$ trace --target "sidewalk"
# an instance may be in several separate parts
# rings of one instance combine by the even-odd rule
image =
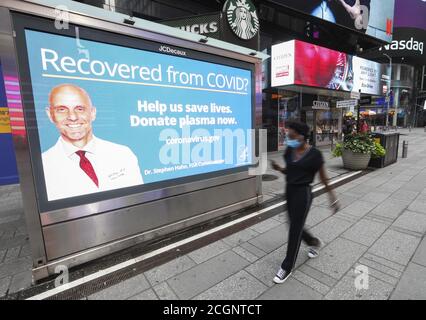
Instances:
[[[398,163],[371,173],[336,189],[343,207],[342,211],[333,216],[327,207],[326,195],[316,198],[307,221],[309,228],[327,244],[318,259],[308,261],[303,244],[297,263],[298,268],[284,285],[273,285],[272,278],[285,254],[288,227],[287,218],[284,212],[253,226],[129,279],[86,297],[90,299],[389,299],[426,298],[426,241],[424,237],[426,230],[426,133],[419,129],[400,139],[409,141],[408,159],[398,159]],[[1,188],[0,231],[0,296],[29,287],[31,263],[22,212],[19,189],[15,186]],[[367,266],[369,271],[369,290],[356,291],[354,284],[354,268],[359,265]],[[277,179],[263,182],[265,200],[281,194],[284,186],[283,177],[279,174]],[[324,152],[329,175],[333,177],[346,172],[340,168],[342,159],[331,159],[330,153]],[[282,161],[280,152],[268,156]]]
[[[24,288],[28,288],[31,284],[31,271],[32,263],[31,254],[26,226],[23,211],[23,207],[20,189],[18,185],[13,185],[9,186],[0,186],[0,279],[0,297],[4,296],[7,292],[14,293]]]
[[[426,133],[417,129],[408,136],[401,136],[401,140],[409,140],[409,158],[399,159],[397,164],[376,171],[336,189],[344,209],[333,217],[327,207],[327,199],[325,195],[316,198],[307,223],[312,232],[322,238],[326,245],[319,258],[307,261],[305,246],[301,247],[296,270],[288,281],[281,285],[273,285],[272,279],[285,253],[288,224],[286,214],[282,213],[258,224],[129,279],[91,295],[86,299],[281,299],[426,299],[426,241],[424,237],[426,229]],[[369,273],[369,289],[357,291],[354,284],[355,273],[354,268],[359,265],[367,266]]]

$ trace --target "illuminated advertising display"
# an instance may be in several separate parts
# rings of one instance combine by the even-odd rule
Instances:
[[[11,132],[10,121],[8,108],[6,107],[0,107],[0,134],[10,134]]]
[[[254,66],[247,63],[180,48],[171,47],[151,41],[121,37],[98,41],[99,37],[86,28],[79,38],[45,31],[23,28],[24,38],[21,44],[27,50],[21,54],[22,65],[29,69],[32,99],[25,99],[25,112],[34,112],[31,125],[30,140],[41,209],[46,211],[65,207],[69,204],[90,203],[94,194],[97,200],[152,190],[159,186],[175,185],[186,179],[199,179],[207,176],[224,174],[245,169],[252,164],[252,142],[254,87]]]
[[[288,41],[275,45],[273,45],[271,49],[271,74],[272,72],[271,84],[273,87],[277,86],[281,86],[294,84],[295,76],[295,59],[294,55],[295,51],[295,41]]]
[[[421,66],[426,64],[426,54],[425,50],[426,38],[426,2],[421,0],[397,0],[395,3],[395,25],[393,38],[391,43],[380,47],[379,50],[371,52],[366,54],[365,57],[370,58],[378,58],[383,57],[383,53],[385,53],[391,57],[403,58],[404,63]]]
[[[426,1],[422,0],[395,0],[395,27],[399,28],[404,27],[411,28],[415,28],[423,30],[426,30],[426,21],[425,17],[426,11]]]
[[[381,65],[378,63],[316,45],[296,40],[292,40],[284,43],[278,44],[272,47],[272,86],[299,85],[352,92],[361,90],[361,93],[375,95],[382,95],[381,81],[382,69]]]
[[[7,134],[11,133],[10,120],[9,110],[7,106],[7,103],[6,88],[1,67],[1,62],[0,65],[0,134]]]
[[[19,182],[16,164],[15,154],[14,152],[12,138],[10,121],[11,113],[7,106],[8,94],[11,99],[16,92],[9,81],[3,75],[1,61],[0,62],[0,185],[14,184]],[[11,114],[15,117],[14,113]]]
[[[274,0],[276,2],[296,10],[330,22],[368,35],[375,38],[389,42],[392,40],[393,25],[395,2],[394,0],[303,0]]]

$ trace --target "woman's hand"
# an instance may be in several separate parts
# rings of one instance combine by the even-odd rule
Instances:
[[[332,190],[329,194],[330,206],[333,210],[333,214],[337,213],[340,209],[340,205],[339,201],[333,191]]]
[[[284,168],[280,166],[273,160],[271,160],[271,166],[274,170],[279,171],[282,173],[284,173],[285,172]]]
[[[333,210],[334,215],[336,213],[340,210],[340,205],[335,193],[329,185],[328,182],[329,179],[325,169],[324,164],[320,169],[319,173],[321,182],[324,184],[325,188],[328,193],[330,202],[330,206]]]

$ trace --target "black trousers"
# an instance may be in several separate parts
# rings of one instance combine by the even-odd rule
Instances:
[[[307,185],[299,186],[291,185],[287,185],[286,190],[287,204],[287,208],[290,224],[286,257],[282,263],[281,268],[289,272],[294,268],[300,246],[302,240],[309,246],[313,246],[318,244],[318,239],[316,238],[303,228],[313,199],[311,186]]]

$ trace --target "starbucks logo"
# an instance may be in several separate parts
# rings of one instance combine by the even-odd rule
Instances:
[[[250,0],[228,0],[225,4],[224,8],[227,16],[227,20],[230,27],[237,36],[242,39],[247,40],[251,39],[258,33],[259,29],[259,20],[257,16],[256,8]]]

